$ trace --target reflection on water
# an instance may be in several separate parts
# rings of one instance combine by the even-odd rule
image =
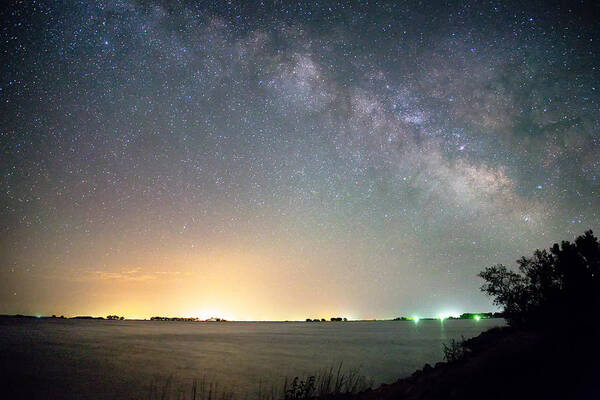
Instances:
[[[375,383],[390,382],[409,374],[426,363],[434,363],[442,359],[442,344],[451,339],[469,338],[494,326],[504,325],[503,319],[477,321],[471,320],[421,321],[417,323],[407,321],[311,323],[250,323],[244,322],[206,323],[132,321],[10,320],[0,322],[0,364],[4,376],[20,377],[22,384],[42,397],[112,399],[116,397],[144,398],[152,381],[165,381],[171,374],[175,385],[189,386],[194,378],[206,377],[238,393],[255,393],[259,382],[264,386],[280,386],[285,376],[306,376],[343,362],[344,370],[360,368],[360,373],[373,379]]]

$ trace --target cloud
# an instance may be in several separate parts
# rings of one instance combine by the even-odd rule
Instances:
[[[175,277],[181,275],[181,271],[168,271],[164,270],[160,271],[150,271],[139,268],[125,269],[114,271],[99,269],[92,270],[88,269],[81,271],[73,271],[72,276],[79,276],[75,280],[88,281],[110,281],[133,282],[143,282]]]

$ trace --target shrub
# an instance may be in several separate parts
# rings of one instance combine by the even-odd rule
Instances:
[[[461,360],[466,356],[469,351],[465,344],[464,336],[460,341],[453,339],[450,340],[448,344],[442,344],[443,348],[444,357],[445,361],[450,362],[455,362]]]

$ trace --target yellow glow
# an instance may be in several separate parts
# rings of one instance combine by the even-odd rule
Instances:
[[[234,317],[231,313],[222,309],[215,307],[211,307],[198,311],[194,313],[190,313],[190,316],[198,318],[202,320],[206,320],[212,318],[219,318],[229,320],[239,320]]]
[[[294,320],[303,321],[307,318],[324,318],[339,317],[353,319],[357,312],[343,312],[344,305],[338,298],[339,294],[330,289],[328,280],[313,280],[314,274],[308,267],[275,252],[261,252],[253,247],[216,248],[191,252],[148,253],[142,254],[134,252],[116,255],[104,267],[73,270],[72,278],[61,280],[62,285],[88,289],[95,295],[82,298],[76,303],[71,303],[68,308],[53,308],[43,313],[69,316],[82,315],[104,316],[114,314],[130,319],[148,319],[153,316],[198,318],[203,320],[215,317],[230,320]],[[304,271],[302,275],[289,274],[289,270]]]
[[[357,301],[354,293],[332,283],[338,278],[324,273],[318,258],[302,253],[302,258],[289,256],[299,242],[270,244],[223,240],[227,245],[210,244],[182,250],[180,243],[161,242],[152,247],[129,246],[125,252],[108,252],[100,250],[118,246],[113,236],[107,235],[97,247],[61,263],[62,273],[46,277],[46,285],[64,293],[66,298],[78,299],[62,303],[46,301],[47,306],[34,310],[44,315],[63,315],[67,316],[88,315],[105,317],[112,314],[131,319],[148,319],[154,316],[208,319],[213,317],[231,320],[278,320],[303,321],[307,318],[322,318],[341,317],[350,320],[382,317]],[[122,242],[129,242],[129,238],[121,237]]]

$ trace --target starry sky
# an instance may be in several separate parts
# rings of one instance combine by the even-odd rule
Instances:
[[[242,320],[303,319],[309,317],[387,318],[402,315],[432,315],[495,310],[479,289],[478,271],[497,262],[512,265],[517,258],[592,228],[600,232],[600,62],[599,7],[592,2],[510,1],[214,2],[99,1],[16,1],[2,9],[0,96],[0,313],[92,315],[223,317]]]

